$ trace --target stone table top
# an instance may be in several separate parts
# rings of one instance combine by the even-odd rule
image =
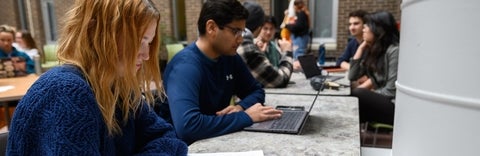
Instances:
[[[299,135],[256,132],[241,131],[217,137],[201,140],[194,143],[189,146],[189,153],[205,153],[228,152],[241,152],[258,150],[262,150],[265,155],[356,155],[360,155],[360,142],[359,129],[358,106],[358,99],[354,97],[342,96],[318,96],[309,118],[301,134]],[[315,96],[305,95],[294,95],[266,94],[266,105],[279,105],[304,106],[308,110]]]
[[[316,95],[317,91],[313,89],[311,85],[310,84],[310,80],[306,78],[304,74],[300,72],[295,72],[297,73],[292,73],[292,75],[290,81],[291,83],[285,88],[265,88],[265,93],[268,94],[288,94],[309,95]],[[320,94],[323,95],[332,95],[334,96],[339,95],[343,96],[350,95],[350,87],[343,87],[343,86],[336,89],[328,88],[328,87],[323,90]],[[329,75],[344,77],[340,79],[335,81],[334,82],[345,85],[349,85],[351,83],[350,82],[346,76],[346,73],[332,73]]]

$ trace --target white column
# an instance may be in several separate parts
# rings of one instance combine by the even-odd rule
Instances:
[[[400,56],[397,86],[397,94],[393,146],[393,156],[461,156],[480,155],[480,13],[480,0],[403,0],[402,5]]]

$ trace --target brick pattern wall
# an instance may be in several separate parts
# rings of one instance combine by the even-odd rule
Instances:
[[[339,57],[343,52],[346,46],[349,34],[348,27],[348,14],[355,10],[362,9],[368,12],[372,12],[376,11],[385,10],[390,12],[394,15],[396,20],[400,21],[401,12],[400,9],[401,0],[339,0],[338,20],[337,46],[337,51],[329,54],[335,57]]]
[[[25,5],[25,9],[27,24],[32,35],[37,45],[37,48],[41,49],[45,42],[45,36],[44,32],[42,15],[41,10],[41,5],[40,1],[36,1],[24,0]],[[20,20],[20,16],[18,12],[18,5],[16,0],[2,0],[2,4],[6,8],[0,10],[0,24],[6,24],[14,27],[19,30],[21,27]],[[27,1],[31,4],[28,6]]]
[[[0,25],[6,24],[15,27],[20,26],[20,20],[19,22],[20,17],[18,15],[18,6],[16,0],[2,0],[0,3],[1,4],[0,15]]]
[[[44,44],[46,43],[45,38],[45,36],[43,24],[43,19],[41,9],[41,5],[40,1],[30,1],[30,8],[31,10],[27,12],[27,16],[31,16],[29,20],[28,18],[29,25],[31,26],[29,29],[30,32],[33,36],[36,43],[38,49],[42,49]],[[27,0],[26,0],[24,1],[29,1]]]
[[[63,29],[63,21],[65,17],[64,17],[67,11],[68,12],[73,7],[75,0],[54,0],[54,5],[53,3],[55,10],[55,14],[57,26],[57,31],[59,31],[62,27]]]
[[[203,2],[203,0],[185,0],[185,7],[186,23],[186,27],[187,33],[186,31],[187,38],[187,42],[190,43],[196,40],[198,36],[197,27],[197,23],[198,19],[201,9]]]
[[[381,10],[386,10],[392,12],[397,20],[400,21],[400,8],[401,0],[339,0],[338,18],[337,51],[334,51],[328,54],[329,56],[338,57],[343,51],[346,45],[348,36],[348,13],[358,9],[363,9],[370,12]],[[185,12],[186,17],[187,39],[189,44],[197,38],[197,24],[196,24],[203,1],[204,0],[185,0],[186,7]],[[40,1],[30,1],[31,5],[31,12],[32,20],[31,29],[38,44],[39,48],[45,44],[45,36]],[[3,9],[0,9],[0,24],[7,24],[16,27],[20,27],[20,19],[18,12],[17,0],[2,0],[2,5]],[[163,27],[162,32],[166,35],[173,36],[172,13],[173,10],[171,8],[173,0],[153,0],[153,1],[161,13],[161,18],[160,25]],[[53,0],[54,2],[55,12],[57,25],[57,29],[62,28],[62,22],[63,16],[71,7],[75,0]],[[272,0],[256,0],[264,9],[266,14],[271,14],[271,4]],[[249,0],[238,0],[242,3]]]
[[[203,2],[204,1],[196,0],[185,0],[186,8],[186,14],[187,34],[187,42],[190,43],[197,39],[197,23],[198,17],[200,13]],[[257,0],[256,2],[263,7],[264,10],[267,15],[271,14],[270,13],[271,0]],[[246,1],[247,0],[240,0],[238,1],[242,3]]]

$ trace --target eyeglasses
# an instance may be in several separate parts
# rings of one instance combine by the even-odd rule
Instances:
[[[245,33],[245,30],[237,28],[234,28],[227,25],[224,25],[224,27],[229,28],[236,38],[237,37],[244,37]]]

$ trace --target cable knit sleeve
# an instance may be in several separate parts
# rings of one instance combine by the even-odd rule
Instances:
[[[101,141],[104,131],[102,130],[103,122],[93,94],[86,81],[77,75],[60,71],[54,71],[60,69],[56,68],[53,72],[49,72],[40,77],[31,87],[18,105],[14,114],[11,125],[8,142],[7,155],[100,155]]]
[[[178,139],[172,125],[168,123],[157,115],[156,113],[145,104],[143,107],[141,107],[139,112],[137,112],[138,116],[136,118],[136,126],[137,139],[139,139],[137,145],[141,145],[140,152],[136,155],[156,154],[160,153],[168,155],[187,155],[188,148],[186,144],[182,140]]]

